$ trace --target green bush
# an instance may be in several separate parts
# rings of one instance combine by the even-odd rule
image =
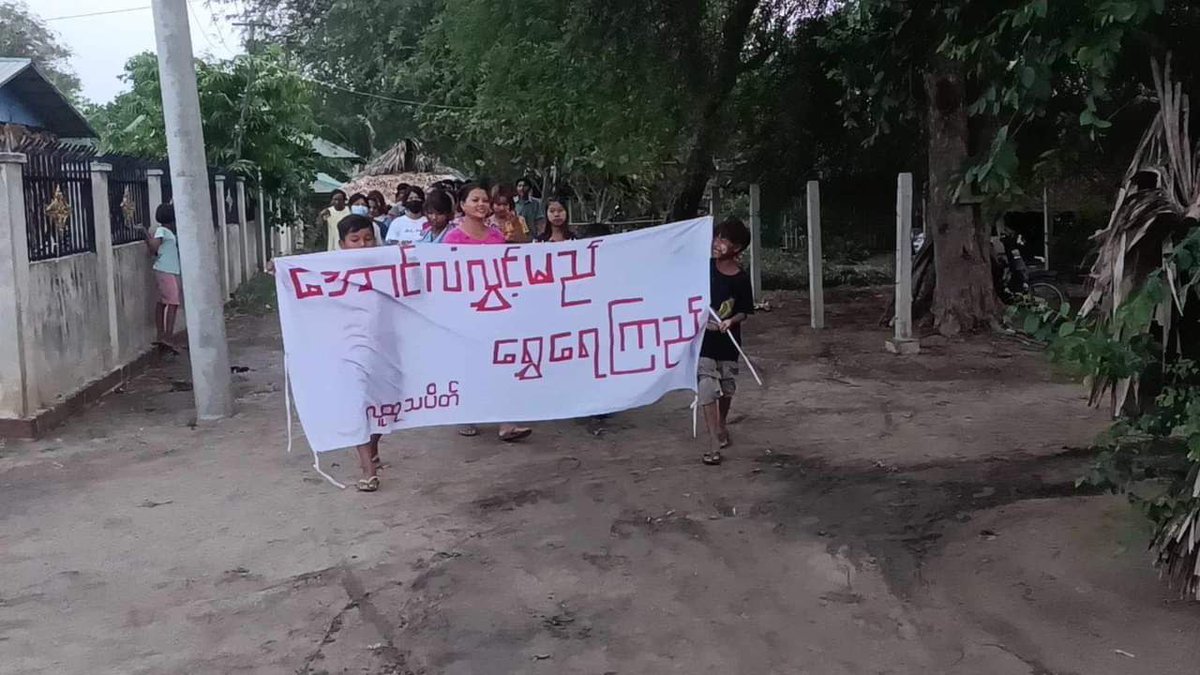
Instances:
[[[808,290],[808,267],[806,254],[802,251],[792,251],[780,249],[763,249],[762,283],[765,290]],[[850,286],[867,286],[891,284],[894,280],[890,256],[885,255],[854,262],[829,261],[824,265],[823,278],[825,287]]]

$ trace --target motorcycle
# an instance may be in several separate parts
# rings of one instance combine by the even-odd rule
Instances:
[[[1033,258],[1038,267],[1031,267],[1026,261],[1020,250],[1025,244],[1025,239],[1019,234],[1000,236],[998,241],[1002,247],[1002,254],[994,257],[993,264],[993,275],[997,292],[1004,304],[1012,304],[1023,297],[1030,297],[1045,302],[1050,308],[1059,309],[1067,302],[1067,295],[1056,283],[1057,275],[1045,268],[1045,259],[1039,256]]]

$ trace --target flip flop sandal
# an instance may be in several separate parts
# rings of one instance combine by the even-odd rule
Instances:
[[[473,437],[478,435],[478,428],[472,425],[468,425],[459,428],[458,431],[459,435],[465,437]]]
[[[720,449],[724,449],[728,448],[731,444],[731,439],[728,433],[718,437],[718,446]]]
[[[380,481],[378,476],[372,476],[371,478],[358,480],[356,487],[359,492],[374,492],[378,490],[380,485]]]
[[[713,466],[720,465],[723,459],[720,452],[712,452],[710,453],[705,453],[702,457],[702,462],[706,465]]]
[[[527,438],[532,434],[532,429],[528,428],[518,428],[499,436],[499,438],[502,442],[511,443]]]

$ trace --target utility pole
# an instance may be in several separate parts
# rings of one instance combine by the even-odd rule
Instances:
[[[171,170],[185,298],[184,305],[197,421],[220,419],[233,413],[233,400],[224,317],[224,304],[218,278],[212,271],[219,269],[209,198],[208,175],[186,0],[152,0],[167,145]]]

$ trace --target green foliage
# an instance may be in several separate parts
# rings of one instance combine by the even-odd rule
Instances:
[[[941,60],[959,66],[966,77],[970,101],[968,111],[992,129],[983,152],[964,171],[964,179],[983,194],[1004,196],[1020,193],[1021,169],[1036,168],[1019,160],[1031,150],[1020,146],[1019,133],[1029,125],[1050,125],[1058,132],[1049,135],[1051,146],[1032,149],[1034,155],[1059,147],[1063,137],[1079,133],[1093,139],[1113,125],[1101,110],[1112,91],[1112,77],[1131,36],[1152,17],[1163,12],[1163,0],[1098,0],[1094,2],[1050,2],[1046,0],[939,2],[916,5],[900,0],[852,0],[831,18],[826,44],[847,56],[830,69],[829,75],[843,83],[845,94],[840,102],[850,123],[871,128],[870,143],[899,129],[917,127],[926,106],[922,77]]]
[[[1009,317],[1027,334],[1047,344],[1052,359],[1091,381],[1114,381],[1136,378],[1144,395],[1152,395],[1152,402],[1126,405],[1119,420],[1106,433],[1103,449],[1094,467],[1080,482],[1128,492],[1160,529],[1196,506],[1189,490],[1200,462],[1200,365],[1190,356],[1192,345],[1181,345],[1183,351],[1164,349],[1161,336],[1166,332],[1160,320],[1164,306],[1173,309],[1181,302],[1200,300],[1200,227],[1194,227],[1172,252],[1163,269],[1172,269],[1173,283],[1162,270],[1152,273],[1109,319],[1095,312],[1085,319],[1071,314],[1070,307],[1052,308],[1032,300],[1011,307]],[[1140,481],[1163,478],[1168,485],[1147,495],[1129,489]]]
[[[851,286],[855,287],[891,284],[895,277],[889,258],[885,259],[839,260],[828,258],[823,267],[823,282],[826,287]],[[764,289],[773,290],[807,290],[809,285],[807,260],[804,252],[770,248],[762,248],[763,258],[762,276]]]
[[[662,178],[664,162],[671,157],[682,120],[669,71],[630,44],[645,32],[598,27],[587,3],[566,3],[555,0],[532,0],[522,3],[487,0],[446,0],[441,16],[422,36],[416,56],[410,62],[410,73],[425,97],[448,108],[420,107],[416,115],[425,136],[453,165],[505,179],[528,172],[551,176],[559,183],[574,186],[577,198],[599,203],[603,190],[618,199],[635,196],[639,189]],[[597,204],[585,218],[603,217],[603,205]]]
[[[42,21],[30,12],[24,2],[5,0],[0,3],[0,56],[30,58],[41,71],[70,99],[77,100],[80,89],[80,82],[68,63],[71,53],[70,48],[60,42],[58,36]]]
[[[305,197],[316,166],[308,136],[316,131],[309,85],[276,47],[251,55],[242,55],[227,61],[209,62],[197,61],[197,80],[208,164],[233,170],[256,184],[260,171],[265,191],[285,199]],[[88,111],[92,122],[100,134],[103,150],[153,158],[166,157],[166,143],[157,60],[149,51],[129,59],[123,79],[132,87],[108,104]]]

